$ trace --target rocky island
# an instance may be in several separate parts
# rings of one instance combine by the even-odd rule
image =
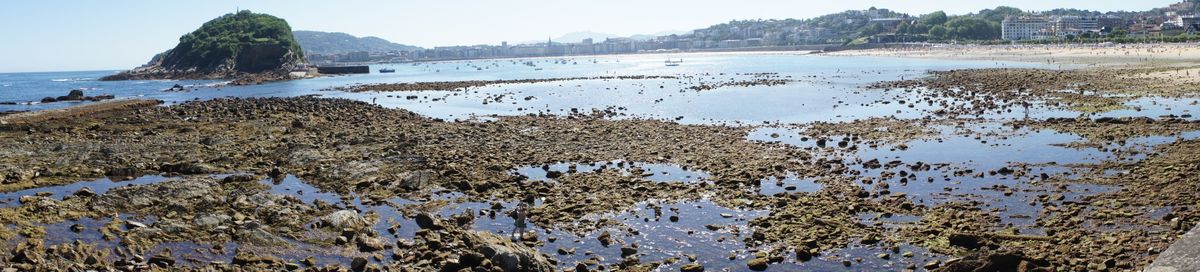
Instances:
[[[151,61],[144,66],[101,78],[106,81],[117,80],[163,79],[231,79],[235,85],[250,84],[259,82],[288,79],[292,77],[290,72],[304,67],[306,62],[299,44],[293,36],[292,30],[285,20],[271,15],[241,11],[233,14],[227,14],[205,23],[198,29],[181,37],[179,44],[172,49],[154,56]]]

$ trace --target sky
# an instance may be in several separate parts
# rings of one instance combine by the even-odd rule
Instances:
[[[666,31],[687,31],[733,20],[762,19],[808,18],[841,11],[865,9],[873,6],[916,15],[941,10],[951,14],[963,14],[1001,5],[1013,6],[1026,10],[1045,10],[1062,7],[1104,11],[1127,10],[1137,11],[1166,6],[1179,0],[935,0],[912,1],[857,0],[576,0],[469,0],[404,1],[362,0],[322,1],[296,0],[215,0],[193,1],[131,0],[95,1],[38,0],[34,1],[5,1],[0,4],[0,72],[67,71],[128,69],[146,63],[153,55],[172,48],[183,34],[193,31],[206,21],[242,9],[271,14],[286,19],[293,29],[343,32],[358,36],[377,36],[394,42],[425,47],[453,45],[498,44],[502,41],[516,42],[542,40],[572,32],[590,31],[620,35],[651,34]]]

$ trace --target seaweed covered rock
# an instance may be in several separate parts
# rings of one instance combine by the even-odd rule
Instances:
[[[305,60],[299,45],[294,38],[290,27],[285,20],[270,15],[253,13],[248,10],[222,16],[206,23],[196,30],[181,37],[179,44],[172,49],[157,55],[147,64],[141,67],[102,78],[102,80],[179,79],[232,79],[235,83],[242,83],[285,79],[289,77],[289,72],[304,66]]]

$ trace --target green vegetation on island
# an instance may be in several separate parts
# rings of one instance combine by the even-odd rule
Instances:
[[[263,45],[268,45],[286,50],[296,54],[302,54],[299,43],[294,38],[290,27],[286,21],[280,18],[265,14],[256,14],[249,11],[241,11],[234,14],[227,14],[204,24],[198,29],[180,38],[180,43],[165,56],[164,62],[172,64],[172,66],[214,68],[223,64],[225,60],[236,57],[246,49]]]
[[[145,79],[163,78],[170,79],[241,79],[249,77],[260,77],[254,81],[281,79],[287,76],[288,71],[302,66],[305,61],[300,45],[294,37],[291,28],[285,20],[274,16],[246,11],[240,11],[236,13],[227,14],[205,23],[198,29],[181,37],[178,45],[171,49],[154,57],[146,66],[104,78],[106,80]]]

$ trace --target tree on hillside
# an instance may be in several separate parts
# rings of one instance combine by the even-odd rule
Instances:
[[[1000,27],[998,23],[981,18],[962,16],[958,16],[944,24],[946,35],[950,38],[956,39],[977,40],[987,40],[998,39],[1000,36]]]
[[[929,29],[928,33],[930,37],[931,38],[937,40],[942,40],[946,38],[947,31],[945,27],[940,25],[933,27]]]
[[[1115,29],[1117,30],[1113,30],[1110,35],[1113,37],[1122,38],[1126,36],[1127,35],[1127,31],[1124,29]]]
[[[912,25],[908,25],[903,33],[910,34],[926,34],[935,26],[939,26],[945,23],[948,18],[944,11],[936,11],[919,17]]]
[[[977,16],[992,22],[1001,22],[1006,18],[1012,16],[1020,16],[1025,14],[1025,12],[1019,9],[1014,7],[1004,6],[1000,6],[994,9],[985,9],[980,11]]]
[[[937,11],[921,16],[917,23],[923,24],[928,26],[932,26],[941,25],[948,21],[948,17],[944,11]]]
[[[861,36],[869,36],[879,34],[888,31],[888,29],[882,25],[878,23],[872,23],[862,28]]]

